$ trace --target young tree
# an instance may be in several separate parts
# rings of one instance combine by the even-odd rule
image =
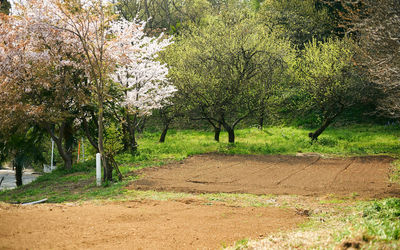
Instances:
[[[141,118],[150,115],[152,110],[159,109],[168,102],[168,99],[177,89],[169,83],[167,79],[168,69],[165,64],[161,64],[157,59],[158,53],[171,43],[171,39],[163,39],[163,34],[155,38],[147,37],[144,32],[145,22],[134,25],[124,19],[114,24],[113,30],[113,34],[120,37],[118,47],[122,48],[124,52],[123,64],[117,68],[112,77],[114,81],[119,83],[124,91],[123,112],[125,116],[124,124],[129,134],[130,141],[129,145],[132,152],[136,151],[138,146],[135,137],[135,133],[139,126]],[[135,36],[129,35],[130,34],[135,34]]]
[[[369,92],[364,90],[368,87],[356,70],[354,60],[354,45],[352,41],[348,39],[338,40],[340,39],[329,39],[325,42],[319,42],[314,40],[306,46],[301,58],[298,61],[298,68],[301,85],[300,87],[309,100],[306,104],[310,106],[313,110],[317,111],[321,118],[322,124],[317,130],[309,134],[312,141],[316,140],[323,131],[345,110],[354,105],[359,104],[361,99]]]

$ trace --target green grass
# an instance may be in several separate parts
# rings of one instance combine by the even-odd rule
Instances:
[[[365,229],[365,238],[370,239],[377,241],[400,241],[400,198],[391,198],[380,201],[376,201],[366,205],[363,210],[363,216],[362,225]]]
[[[400,129],[385,126],[361,125],[356,126],[337,128],[329,128],[322,134],[316,143],[311,144],[307,135],[310,130],[291,127],[268,127],[262,130],[255,128],[244,129],[236,131],[236,142],[233,146],[227,143],[227,135],[222,133],[220,143],[213,142],[213,132],[185,131],[172,131],[168,135],[166,144],[153,143],[158,139],[159,133],[145,133],[139,140],[141,151],[138,160],[160,158],[167,158],[182,159],[188,156],[208,152],[216,152],[230,154],[291,154],[312,152],[344,156],[380,154],[397,155],[400,153],[400,140],[399,142]]]
[[[168,132],[166,143],[158,143],[159,133],[146,133],[139,135],[138,141],[139,145],[139,152],[135,156],[125,153],[119,155],[115,158],[120,165],[121,173],[126,174],[137,169],[154,166],[158,166],[168,163],[182,160],[189,156],[199,154],[214,152],[228,154],[295,154],[299,152],[306,153],[312,152],[340,156],[349,156],[382,154],[396,156],[400,154],[399,128],[392,126],[362,125],[349,126],[351,127],[329,128],[324,132],[316,143],[311,144],[308,135],[309,129],[290,127],[268,127],[262,130],[255,128],[236,130],[236,144],[227,144],[227,134],[222,132],[220,144],[214,141],[212,132],[187,130],[180,131],[172,130]],[[11,202],[23,202],[46,198],[51,202],[58,202],[95,199],[107,199],[124,196],[125,188],[136,176],[128,176],[123,182],[113,183],[105,187],[95,187],[95,163],[92,155],[91,160],[73,166],[71,172],[60,169],[50,174],[45,174],[32,183],[16,189],[0,192],[0,201]]]

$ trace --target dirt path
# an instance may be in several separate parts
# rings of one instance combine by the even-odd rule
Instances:
[[[296,214],[293,210],[276,208],[233,207],[222,205],[208,205],[196,200],[184,200],[180,201],[137,201],[101,204],[88,203],[80,205],[74,204],[67,205],[45,204],[33,206],[21,206],[0,204],[0,249],[219,249],[224,245],[228,246],[239,240],[247,238],[256,239],[270,233],[293,228],[300,223],[304,222],[306,218]]]
[[[362,197],[370,197],[375,198],[393,196],[400,196],[400,186],[389,183],[390,165],[393,158],[382,156],[376,156],[345,158],[322,158],[318,156],[230,156],[214,154],[206,154],[189,158],[179,164],[173,164],[162,167],[145,169],[139,172],[143,177],[134,183],[130,188],[145,190],[164,190],[184,192],[228,192],[237,193],[270,194],[323,195],[329,194],[344,195],[357,194]]]

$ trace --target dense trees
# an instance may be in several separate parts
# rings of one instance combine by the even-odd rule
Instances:
[[[298,116],[306,111],[317,116],[321,126],[309,135],[314,142],[325,129],[350,107],[360,105],[373,87],[371,82],[378,83],[386,96],[379,98],[382,110],[393,117],[399,117],[398,99],[399,91],[399,51],[398,26],[399,6],[395,0],[384,0],[380,6],[375,1],[285,0],[280,1],[198,0],[191,1],[175,0],[64,1],[58,0],[39,1],[31,0],[17,6],[14,16],[1,15],[0,28],[0,128],[4,145],[12,131],[22,125],[29,124],[19,135],[25,140],[33,127],[46,132],[54,141],[67,169],[72,167],[74,150],[77,134],[84,134],[95,149],[103,155],[104,180],[112,180],[112,171],[119,171],[112,156],[124,149],[136,154],[138,149],[136,136],[150,116],[157,116],[162,128],[160,142],[164,142],[167,131],[176,117],[184,117],[192,122],[204,121],[214,128],[216,142],[222,129],[227,131],[230,144],[235,141],[235,129],[240,123],[257,124],[259,128],[272,122],[271,117],[280,117],[276,110],[283,109]],[[1,1],[1,12],[8,13],[7,1]]]

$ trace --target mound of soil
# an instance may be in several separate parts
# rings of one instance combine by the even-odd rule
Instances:
[[[306,217],[297,214],[293,210],[268,207],[261,208],[203,204],[201,200],[183,200],[179,201],[137,201],[100,204],[88,203],[79,205],[75,204],[43,204],[32,206],[21,206],[0,204],[0,249],[218,249],[222,247],[231,245],[236,241],[248,238],[256,239],[269,233],[294,228],[298,224],[305,221]]]
[[[389,182],[389,177],[391,170],[390,164],[394,159],[386,156],[375,156],[344,158],[323,158],[319,156],[300,156],[266,155],[259,156],[237,155],[233,156],[214,154],[209,154],[191,157],[180,163],[172,164],[161,167],[150,168],[142,170],[137,173],[143,177],[138,180],[129,188],[141,190],[159,190],[202,193],[217,192],[263,194],[285,194],[308,195],[312,196],[332,194],[339,195],[356,195],[373,198],[400,196],[400,186]]]

